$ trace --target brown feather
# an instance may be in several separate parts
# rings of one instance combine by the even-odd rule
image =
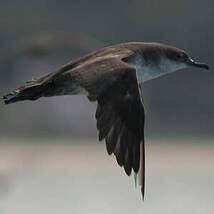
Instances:
[[[105,137],[107,150],[109,154],[115,153],[114,154],[119,165],[124,167],[124,169],[127,175],[131,174],[132,169],[138,174],[140,163],[140,150],[141,136],[143,135],[144,121],[144,112],[143,107],[139,93],[136,78],[135,72],[128,72],[124,75],[121,75],[119,80],[99,97],[98,98],[98,106],[96,116],[98,128],[100,134],[100,127],[104,126],[105,127],[107,126],[109,117],[113,116],[115,122],[106,129],[105,135],[102,134],[102,137],[107,136]],[[109,108],[112,111],[108,111]],[[137,84],[132,84],[135,82]]]

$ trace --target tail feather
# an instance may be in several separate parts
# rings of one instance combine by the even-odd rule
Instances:
[[[42,91],[44,90],[44,86],[39,84],[38,83],[36,79],[29,81],[25,83],[25,84],[21,86],[17,89],[13,91],[8,94],[4,95],[3,98],[5,104],[9,104],[20,101],[29,100],[35,100],[41,97],[42,95]]]
[[[6,104],[15,103],[13,102],[28,100],[36,100],[41,97],[48,97],[64,95],[70,95],[75,94],[82,93],[81,90],[85,90],[82,88],[74,82],[70,74],[68,73],[69,74],[58,75],[57,77],[53,77],[49,75],[47,75],[38,79],[34,78],[31,80],[20,86],[19,88],[4,96],[3,95],[4,103]]]
[[[18,93],[16,91],[12,91],[12,92],[8,94],[3,96],[4,103],[7,104],[11,103],[12,101],[11,100],[15,99],[15,98]]]

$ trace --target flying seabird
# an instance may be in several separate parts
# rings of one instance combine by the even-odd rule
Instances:
[[[36,100],[42,97],[47,97],[65,95],[85,94],[90,101],[97,101],[97,108],[96,113],[97,127],[99,134],[99,141],[105,140],[106,144],[106,148],[109,155],[113,153],[116,157],[117,162],[125,171],[128,177],[133,170],[135,176],[138,175],[139,185],[141,186],[142,196],[144,199],[145,187],[145,158],[144,135],[144,125],[145,115],[142,96],[143,94],[142,86],[144,82],[181,69],[189,67],[196,67],[209,69],[207,64],[195,62],[185,51],[168,45],[157,43],[129,42],[110,46],[74,60],[63,66],[56,71],[40,78],[34,78],[21,86],[17,89],[3,97],[5,104],[26,100]]]

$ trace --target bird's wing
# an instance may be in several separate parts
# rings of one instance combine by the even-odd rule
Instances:
[[[88,91],[90,96],[97,98],[106,90],[117,81],[119,77],[123,75],[128,70],[134,70],[136,69],[122,60],[125,59],[135,54],[130,50],[124,49],[117,49],[114,51],[97,54],[85,61],[66,73],[64,75],[70,74],[71,78],[75,83]]]
[[[145,116],[144,112],[144,108],[140,97],[136,75],[135,73],[127,71],[127,75],[124,76],[122,80],[119,81],[113,85],[107,90],[98,99],[98,106],[96,112],[97,126],[99,133],[99,141],[105,139],[108,154],[112,154],[112,153],[116,156],[117,162],[120,166],[123,166],[127,175],[130,175],[132,170],[139,175],[140,179],[140,183],[142,187],[142,194],[144,198],[145,180],[145,160],[144,137],[144,120]]]
[[[97,126],[99,133],[99,139],[100,141],[105,139],[108,154],[114,154],[119,165],[124,167],[126,174],[130,175],[133,170],[141,179],[140,183],[142,187],[142,194],[144,198],[145,182],[145,160],[144,137],[144,109],[141,96],[140,95],[136,69],[122,60],[123,58],[112,55],[101,57],[99,57],[87,64],[81,65],[73,70],[72,71],[72,76],[79,85],[87,90],[92,95],[96,97],[98,104],[96,112]]]
[[[58,69],[57,71],[50,73],[39,78],[34,78],[22,85],[17,89],[11,93],[5,96],[5,103],[10,103],[26,99],[35,100],[42,96],[49,96],[62,95],[66,94],[66,90],[68,90],[68,95],[71,91],[71,85],[75,83],[89,91],[89,96],[93,95],[92,97],[96,96],[103,91],[109,83],[111,84],[113,79],[115,79],[121,71],[126,69],[125,63],[122,63],[121,59],[124,59],[134,54],[134,52],[128,49],[123,46],[110,46],[112,47],[107,47],[72,61]],[[63,89],[63,94],[58,92]]]
[[[134,52],[130,50],[123,47],[123,46],[120,48],[116,48],[114,46],[108,47],[107,47],[97,51],[93,52],[90,54],[80,57],[75,60],[73,60],[68,63],[64,65],[54,72],[48,74],[43,76],[43,77],[36,79],[36,78],[32,81],[28,81],[29,83],[33,82],[34,84],[39,85],[47,83],[52,81],[62,75],[69,73],[73,74],[72,70],[75,70],[74,74],[77,74],[73,76],[76,76],[81,75],[85,71],[90,74],[93,74],[94,72],[89,70],[93,70],[92,65],[94,68],[94,64],[95,65],[105,61],[109,59],[107,58],[118,59],[125,59],[134,54]],[[100,72],[102,70],[101,66],[100,68]]]

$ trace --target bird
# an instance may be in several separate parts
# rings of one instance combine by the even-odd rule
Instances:
[[[99,141],[105,141],[106,145],[106,150],[109,155],[114,154],[118,165],[124,168],[125,172],[129,177],[133,171],[136,180],[138,176],[138,183],[141,188],[142,199],[144,200],[145,194],[145,139],[144,135],[145,115],[143,99],[143,84],[146,82],[167,74],[189,67],[197,67],[203,69],[210,69],[207,64],[194,61],[184,50],[165,44],[153,42],[127,42],[106,47],[83,56],[64,65],[55,71],[39,78],[35,78],[26,82],[15,90],[8,94],[2,97],[6,105],[20,101],[29,100],[33,101],[43,97],[50,97],[54,96],[82,94],[87,96],[90,102],[97,102],[97,108],[95,114],[99,136]]]

